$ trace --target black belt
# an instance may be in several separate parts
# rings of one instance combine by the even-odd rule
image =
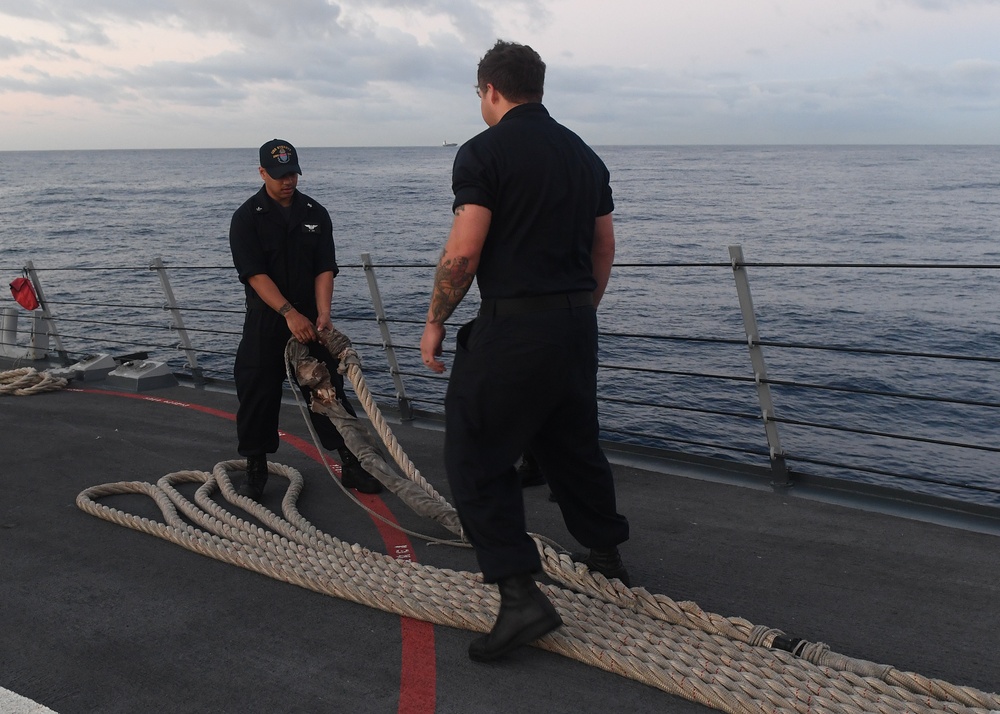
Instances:
[[[479,311],[479,316],[507,316],[586,306],[593,306],[593,293],[588,291],[542,295],[518,298],[483,299]]]

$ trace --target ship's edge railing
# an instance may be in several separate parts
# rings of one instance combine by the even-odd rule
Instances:
[[[806,471],[788,469],[777,426],[783,421],[777,414],[770,393],[771,384],[781,382],[769,380],[761,346],[769,343],[759,336],[745,268],[753,264],[746,261],[739,246],[731,246],[729,266],[733,270],[753,372],[753,382],[757,391],[761,420],[764,426],[770,469],[758,469],[739,463],[739,468],[759,480],[767,478],[772,486],[785,487],[795,484],[803,486],[823,482],[837,483],[837,479],[830,480],[812,476]],[[367,253],[362,256],[362,269],[366,276],[377,323],[382,335],[382,343],[378,347],[385,351],[390,375],[395,385],[395,408],[402,419],[407,420],[434,413],[414,407],[418,401],[408,396],[403,378],[405,374],[396,355],[400,345],[394,342],[389,326],[393,321],[387,316],[375,276],[375,265]],[[190,373],[195,384],[201,386],[218,381],[206,377],[197,364],[196,353],[180,315],[180,308],[173,296],[165,266],[158,257],[148,269],[157,271],[167,303],[161,307],[172,316],[170,329],[178,334],[181,343],[171,346],[187,354]],[[64,348],[52,313],[43,298],[44,290],[34,265],[29,262],[23,270],[32,278],[43,304],[40,317],[35,315],[33,334],[44,328],[45,336],[52,337],[61,364],[70,362],[69,354]],[[609,448],[628,451],[641,448],[624,442],[609,441]],[[682,462],[690,457],[683,452],[657,449],[659,453],[675,453]],[[724,467],[728,460],[694,457]],[[427,268],[413,265],[392,266],[383,267]],[[999,267],[977,265],[968,267],[995,269]],[[931,499],[945,504],[951,499]],[[810,459],[800,457],[804,464]],[[719,264],[705,264],[717,268]]]

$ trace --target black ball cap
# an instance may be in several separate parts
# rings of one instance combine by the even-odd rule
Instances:
[[[296,150],[289,142],[279,139],[273,139],[260,147],[260,164],[274,180],[293,172],[302,174],[298,161],[298,155]]]

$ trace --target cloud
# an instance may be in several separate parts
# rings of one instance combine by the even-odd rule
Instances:
[[[550,79],[546,103],[557,117],[596,143],[897,143],[901,141],[948,143],[994,143],[1000,135],[991,118],[1000,110],[1000,61],[960,60],[941,68],[889,62],[856,74],[798,80],[757,80],[741,73],[694,74],[628,70],[610,67],[558,70]]]
[[[596,0],[293,0],[280,3],[253,0],[0,0],[0,136],[14,146],[71,140],[161,145],[247,145],[277,122],[307,134],[312,145],[410,144],[462,139],[483,129],[472,86],[477,60],[498,36],[525,42],[539,50],[548,64],[546,103],[557,117],[602,143],[744,143],[760,141],[838,141],[837,126],[847,128],[840,138],[853,141],[893,141],[899,126],[945,126],[947,135],[1000,140],[1000,126],[990,128],[981,116],[996,108],[1000,94],[996,32],[1000,22],[1000,0],[843,0],[837,3],[806,4],[777,0],[765,6],[748,6],[744,0],[665,1],[616,0],[613,13]]]
[[[37,40],[21,41],[8,37],[0,36],[0,60],[31,56],[60,58],[77,58],[80,56],[71,48],[64,48],[52,43]]]
[[[910,67],[890,67],[872,71],[868,78],[872,85],[881,89],[882,95],[905,98],[915,98],[927,104],[926,110],[933,110],[935,103],[939,108],[943,101],[954,110],[959,111],[1000,109],[1000,62],[977,60],[963,60],[942,68]]]
[[[0,0],[0,13],[15,17],[44,22],[62,28],[70,40],[93,44],[105,44],[109,41],[106,28],[116,23],[145,24],[169,23],[197,34],[208,30],[233,32],[260,39],[283,39],[296,36],[314,37],[336,25],[340,6],[321,0],[285,0],[281,3],[247,0],[237,5],[226,0],[144,0],[140,3],[129,0],[88,0],[84,3],[70,0]]]
[[[279,4],[271,0],[153,0],[88,0],[84,3],[73,0],[0,0],[0,14],[42,22],[62,28],[67,40],[91,44],[107,44],[110,40],[107,27],[119,23],[135,25],[168,24],[197,35],[208,32],[232,34],[248,45],[261,43],[294,47],[306,42],[337,40],[352,35],[371,39],[385,20],[402,19],[394,26],[414,31],[436,18],[443,18],[452,34],[462,38],[476,40],[493,36],[501,16],[514,16],[529,24],[547,21],[549,16],[541,0],[374,0],[285,0]]]
[[[930,11],[943,12],[951,11],[964,8],[970,6],[1000,6],[1000,0],[900,0],[903,4]]]
[[[446,33],[435,35],[433,42],[422,46],[412,34],[373,20],[369,13],[385,7],[397,12],[445,13],[453,24],[483,33],[492,25],[492,15],[476,3],[429,0],[420,3],[368,2],[354,9],[320,0],[289,0],[282,4],[257,0],[241,3],[238,13],[227,0],[152,0],[141,3],[119,0],[90,0],[86,3],[43,1],[20,3],[0,0],[0,12],[49,24],[63,33],[64,49],[52,43],[22,42],[0,36],[0,58],[24,58],[19,77],[3,84],[8,88],[50,94],[58,76],[77,78],[80,97],[90,96],[98,82],[82,81],[84,74],[131,87],[133,95],[153,97],[162,89],[204,84],[210,78],[219,85],[231,83],[243,88],[274,83],[308,86],[328,95],[343,88],[382,82],[426,82],[432,86],[456,80],[459,66],[467,72],[473,57],[457,38]],[[204,56],[184,62],[176,57],[165,61],[139,55],[128,56],[115,37],[154,38],[164,30],[178,38],[182,33],[192,50]],[[103,59],[99,49],[117,45],[118,55]],[[64,65],[59,72],[53,64],[60,56],[80,61]],[[227,46],[214,53],[211,42],[224,35]],[[198,103],[202,95],[192,94],[189,102]],[[130,62],[137,67],[131,72],[122,71]],[[38,61],[44,53],[49,62],[44,65]],[[185,99],[170,93],[171,102]],[[243,92],[233,91],[228,96],[238,98]],[[102,89],[97,94],[106,99],[109,94]]]

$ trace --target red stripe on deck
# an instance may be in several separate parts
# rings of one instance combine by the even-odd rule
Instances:
[[[433,624],[401,616],[401,664],[399,714],[433,714],[436,708],[436,660]],[[359,500],[368,508],[389,522],[384,522],[378,518],[371,518],[389,553],[397,559],[416,562],[411,544],[406,534],[389,524],[399,524],[380,496],[356,493]],[[235,422],[235,414],[225,411],[190,403],[143,394],[87,389],[70,388],[65,391],[130,398],[189,409]],[[324,456],[311,442],[279,430],[280,439],[320,464],[324,463]],[[336,464],[332,459],[328,463]]]

